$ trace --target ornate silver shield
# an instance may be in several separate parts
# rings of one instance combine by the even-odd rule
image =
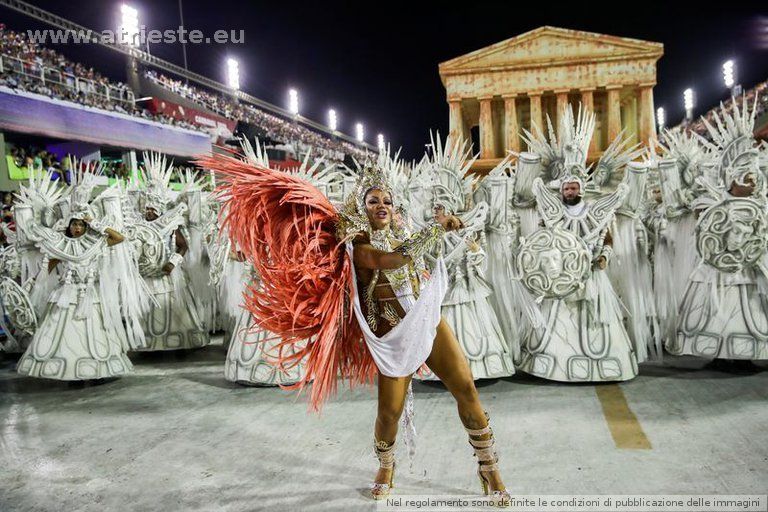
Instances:
[[[518,255],[518,265],[523,283],[529,291],[537,297],[554,298],[563,298],[582,288],[591,271],[591,254],[585,243],[572,232],[559,228],[542,228],[535,232],[525,240]]]
[[[29,334],[33,334],[37,327],[37,318],[27,292],[17,283],[13,280],[7,277],[0,278],[0,300],[2,300],[2,308],[10,320],[12,326],[18,330]]]
[[[763,208],[758,202],[748,198],[728,198],[706,210],[699,219],[696,226],[697,248],[699,254],[705,262],[722,272],[733,273],[755,265],[766,252],[767,243],[766,239],[768,224]]]
[[[142,276],[151,276],[158,275],[167,260],[167,242],[162,236],[159,231],[150,226],[141,223],[137,223],[128,230],[127,230],[131,239],[141,242],[138,257],[138,264],[139,270]]]

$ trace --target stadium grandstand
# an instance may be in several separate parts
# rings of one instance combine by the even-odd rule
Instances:
[[[191,157],[236,144],[235,136],[259,137],[267,146],[270,157],[277,165],[294,166],[309,154],[329,161],[350,164],[352,159],[361,160],[376,151],[375,147],[248,95],[132,48],[117,44],[102,44],[115,50],[115,59],[126,59],[126,82],[112,80],[96,69],[71,60],[63,53],[30,40],[24,32],[0,23],[0,147],[5,157],[0,160],[0,190],[16,190],[20,182],[28,178],[33,169],[46,169],[67,180],[72,158],[102,161],[108,180],[127,178],[137,171],[137,151],[155,150],[174,156],[180,170],[188,168]],[[0,4],[60,28],[85,29],[76,24],[20,1],[4,2]]]
[[[742,96],[737,96],[735,99],[740,105],[744,99],[751,108],[757,97],[755,129],[754,135],[757,139],[768,140],[768,79],[745,91]],[[696,118],[689,122],[684,121],[670,130],[688,130],[694,132],[710,141],[710,136],[706,127],[704,120],[713,125],[715,122],[715,114],[720,111],[720,104],[713,107],[700,117]],[[721,104],[729,113],[733,108],[734,104],[734,98],[731,98]]]

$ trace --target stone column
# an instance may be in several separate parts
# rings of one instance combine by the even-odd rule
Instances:
[[[486,159],[495,157],[495,146],[492,113],[492,96],[479,97],[480,105],[480,116],[479,123],[480,147],[481,158]]]
[[[618,136],[621,131],[620,92],[621,86],[607,86],[607,143],[609,144]]]
[[[452,98],[448,100],[449,106],[449,138],[453,141],[466,138],[464,131],[464,123],[462,107],[460,98]]]
[[[505,118],[505,151],[520,151],[520,146],[519,132],[520,130],[517,116],[516,101],[516,95],[504,95]]]
[[[581,94],[581,104],[582,108],[589,112],[594,112],[594,88],[586,88],[580,90]],[[595,154],[599,149],[599,143],[598,138],[596,132],[592,138],[590,142],[589,149],[589,154]]]
[[[542,92],[529,92],[530,106],[530,114],[531,126],[530,128],[532,131],[534,123],[542,129],[542,104],[541,100]]]
[[[556,128],[559,136],[559,129],[562,118],[563,118],[565,109],[568,107],[568,95],[569,89],[563,90],[555,90],[556,100],[556,121],[557,125]]]
[[[639,95],[638,116],[638,122],[639,142],[647,145],[650,139],[656,137],[653,98],[653,84],[639,84],[638,95]]]

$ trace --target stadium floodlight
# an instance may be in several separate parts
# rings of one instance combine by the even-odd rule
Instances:
[[[289,112],[295,116],[299,114],[299,104],[298,93],[296,89],[289,89]]]
[[[692,88],[688,88],[683,92],[684,105],[686,113],[686,118],[690,121],[693,117],[693,111],[695,104],[695,97],[694,92]]]
[[[660,107],[659,107],[656,112],[656,119],[659,130],[663,129],[665,126],[665,120],[666,122],[664,108]]]
[[[334,132],[337,131],[337,115],[335,110],[333,109],[329,109],[328,114],[328,125],[330,129]]]
[[[121,24],[119,28],[120,39],[123,44],[134,46],[139,46],[139,42],[138,37],[140,32],[138,10],[126,4],[121,4],[120,8],[121,16]]]
[[[384,135],[380,133],[377,136],[377,144],[378,148],[381,152],[385,150],[385,144]]]
[[[227,83],[229,87],[235,90],[240,90],[240,82],[239,63],[236,59],[232,58],[228,58],[226,62],[227,70]]]
[[[726,87],[731,88],[735,83],[735,73],[734,64],[733,60],[729,60],[722,64],[723,76],[724,82]]]
[[[742,92],[741,86],[737,80],[737,67],[734,61],[730,59],[724,63],[722,67],[725,86],[731,90],[732,97],[739,96]]]
[[[362,123],[358,123],[355,125],[356,133],[356,138],[358,142],[364,142],[364,128]]]

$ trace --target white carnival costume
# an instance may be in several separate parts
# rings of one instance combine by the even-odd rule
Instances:
[[[137,254],[139,270],[147,285],[154,301],[143,322],[147,343],[140,350],[152,351],[186,349],[202,347],[210,342],[209,333],[200,318],[197,303],[191,291],[188,278],[183,265],[185,258],[177,249],[182,226],[186,223],[184,215],[189,208],[182,202],[170,208],[171,199],[168,193],[168,185],[173,169],[160,154],[144,154],[144,187],[139,193],[139,211],[130,210],[130,223],[126,228],[126,235],[135,248]],[[154,210],[160,217],[151,221],[146,219],[145,214],[148,209]],[[173,266],[169,275],[164,269],[167,263]]]
[[[450,285],[443,301],[442,315],[453,330],[466,356],[475,379],[507,377],[515,373],[512,355],[516,350],[518,337],[510,320],[507,324],[510,339],[505,339],[504,331],[491,302],[494,289],[486,278],[485,226],[489,211],[488,203],[481,201],[470,208],[467,203],[471,202],[473,179],[465,176],[475,159],[469,157],[469,150],[465,144],[457,143],[444,147],[438,135],[432,142],[432,155],[427,155],[415,170],[414,180],[411,186],[412,197],[420,199],[419,207],[415,207],[415,198],[411,202],[411,212],[423,212],[421,218],[413,218],[414,224],[423,226],[426,219],[432,217],[434,207],[442,207],[446,213],[458,216],[464,225],[460,230],[446,233],[436,250],[443,255]],[[437,379],[433,374],[424,374],[425,379]],[[515,317],[510,311],[507,317]]]
[[[22,203],[17,206],[17,216],[25,237],[34,242],[43,254],[42,272],[47,274],[49,261],[55,259],[59,278],[57,286],[48,298],[48,305],[29,346],[19,361],[17,370],[21,375],[60,380],[88,380],[121,376],[132,370],[132,365],[126,355],[127,350],[139,348],[145,341],[139,323],[147,298],[142,292],[140,280],[127,247],[118,244],[110,248],[104,235],[108,225],[122,226],[120,198],[114,189],[108,190],[96,199],[101,208],[87,203],[93,186],[93,174],[81,171],[73,174],[73,184],[67,202],[66,216],[51,229],[37,223],[32,215],[32,205]],[[71,221],[92,218],[99,209],[104,212],[104,217],[97,221],[91,220],[85,233],[75,239],[64,234]],[[41,275],[38,280],[46,279]]]
[[[1,285],[4,307],[10,324],[6,330],[10,335],[5,347],[6,352],[23,353],[27,347],[37,326],[37,320],[45,313],[48,303],[48,298],[56,283],[55,275],[48,276],[46,268],[42,279],[35,279],[40,275],[44,256],[32,240],[25,235],[30,222],[48,227],[52,227],[58,219],[56,212],[61,211],[54,206],[61,201],[66,188],[61,186],[57,180],[52,180],[52,173],[38,169],[33,172],[27,183],[22,185],[17,195],[17,204],[14,208],[14,217],[17,227],[16,233],[8,234],[14,248],[6,248],[5,262],[6,276]]]
[[[3,223],[0,227],[4,233],[5,245],[0,247],[0,326],[5,334],[6,341],[0,344],[0,351],[15,353],[23,352],[37,326],[37,318],[29,296],[32,280],[29,280],[25,283],[21,282],[21,262],[17,250],[17,235]]]
[[[657,207],[654,217],[655,244],[654,265],[654,290],[660,327],[665,343],[676,339],[679,310],[690,275],[699,264],[700,259],[697,253],[695,232],[696,220],[692,207],[693,200],[701,191],[696,182],[708,165],[704,148],[698,136],[685,132],[673,132],[665,129],[662,136],[661,157],[652,162],[657,166],[661,197],[661,204]]]
[[[212,240],[218,236],[217,214],[215,203],[210,193],[204,190],[210,178],[207,174],[200,178],[189,168],[179,174],[183,187],[176,201],[177,204],[184,203],[187,207],[184,213],[184,224],[179,228],[185,237],[188,245],[188,250],[184,257],[184,273],[188,280],[188,286],[194,298],[199,318],[204,328],[209,332],[218,331],[218,295],[215,287],[210,286],[209,277],[211,273],[210,249]]]
[[[559,194],[552,192],[540,177],[534,181],[533,190],[543,226],[523,241],[518,258],[518,272],[525,286],[541,303],[544,325],[530,328],[523,342],[521,370],[546,379],[569,382],[617,381],[634,378],[638,371],[635,351],[624,326],[620,304],[606,273],[595,267],[601,257],[610,262],[612,249],[606,242],[606,236],[615,214],[628,192],[627,184],[619,184],[615,192],[589,203],[582,199],[576,204],[566,205]],[[562,154],[558,173],[560,177],[554,183],[562,194],[564,184],[578,183],[582,195],[587,187],[586,155],[594,127],[594,114],[580,111],[576,120],[569,108],[565,113],[567,127],[561,126],[558,147],[549,149]],[[532,147],[540,147],[546,142],[539,139]]]
[[[705,207],[696,224],[696,248],[702,261],[690,276],[680,308],[677,337],[667,341],[667,350],[674,354],[687,354],[713,359],[768,360],[768,259],[767,255],[768,231],[766,180],[760,165],[765,156],[757,149],[753,135],[756,105],[751,110],[744,99],[741,109],[735,100],[732,114],[722,108],[722,120],[715,115],[716,127],[706,124],[713,141],[708,147],[717,155],[716,175],[702,175],[698,181],[707,191],[707,196],[699,199],[693,206]],[[747,187],[750,180],[755,192],[749,197],[730,194],[732,184]]]
[[[489,298],[493,306],[510,353],[515,363],[520,363],[520,339],[523,327],[528,321],[525,315],[525,304],[530,301],[520,296],[519,280],[514,275],[515,260],[519,246],[520,236],[520,218],[515,208],[515,190],[516,174],[510,172],[510,156],[502,161],[483,178],[474,195],[474,203],[486,202],[490,207],[485,227],[485,237],[488,249],[486,274],[493,290]]]

